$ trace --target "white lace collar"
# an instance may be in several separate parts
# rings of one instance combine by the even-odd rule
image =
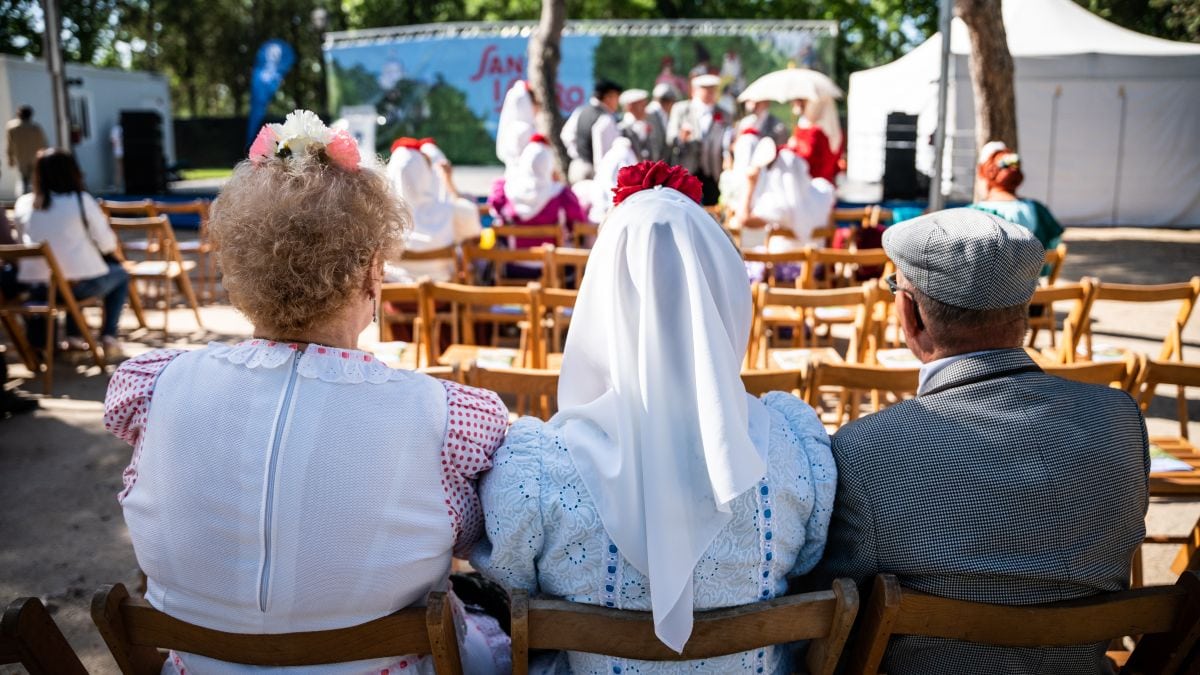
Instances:
[[[333,348],[310,343],[301,356],[296,372],[303,377],[334,383],[357,384],[361,383],[380,384],[404,378],[409,372],[392,368],[365,351]],[[233,345],[211,342],[208,347],[211,356],[250,368],[277,368],[288,364],[293,357],[298,347],[295,343],[284,343],[260,339],[252,339]]]

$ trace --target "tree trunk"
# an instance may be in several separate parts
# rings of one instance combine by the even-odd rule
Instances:
[[[538,131],[549,139],[555,149],[561,173],[565,178],[569,159],[561,135],[563,121],[559,107],[557,93],[557,77],[561,56],[561,38],[566,19],[566,0],[542,0],[542,11],[540,21],[529,43],[528,52],[528,69],[529,83],[536,97],[541,104],[537,120]]]
[[[976,111],[975,136],[977,153],[988,141],[1001,140],[1015,151],[1018,146],[1013,59],[1007,45],[1006,33],[1002,17],[1001,0],[956,0],[956,13],[966,24],[971,42],[970,69]],[[975,188],[977,198],[982,187],[977,178]]]

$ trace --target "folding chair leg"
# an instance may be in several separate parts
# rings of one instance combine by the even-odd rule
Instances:
[[[163,301],[163,329],[164,337],[169,336],[169,329],[168,329],[171,306],[172,284],[168,278],[162,285]]]
[[[193,310],[197,323],[198,329],[203,330],[203,324],[199,308],[199,304],[195,295],[187,274],[182,272],[176,279],[185,298]]]
[[[103,371],[106,365],[106,361],[93,332],[86,323],[82,311],[71,294],[63,293],[63,299],[68,315],[79,327],[84,338],[87,343],[95,365]]]
[[[35,354],[24,331],[14,317],[8,314],[2,314],[0,318],[10,338],[22,359],[22,363],[33,373],[37,373],[40,369]]]
[[[143,304],[140,293],[137,288],[137,283],[135,279],[130,279],[129,288],[129,295],[128,297],[130,306],[134,313],[140,328],[145,329],[149,328],[144,312]]]

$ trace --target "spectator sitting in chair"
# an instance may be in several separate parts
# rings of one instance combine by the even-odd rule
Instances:
[[[883,246],[899,270],[889,281],[908,346],[923,364],[916,397],[842,427],[832,440],[839,480],[828,545],[813,587],[840,576],[868,585],[877,573],[892,573],[913,590],[948,598],[1005,605],[1024,605],[1076,599],[1129,588],[1132,556],[1143,540],[1148,499],[1148,440],[1140,409],[1128,394],[1108,387],[1072,382],[1045,374],[1022,349],[1030,301],[1043,260],[1042,246],[1027,229],[973,209],[950,209],[895,225],[884,233]],[[898,637],[890,643],[881,669],[893,675],[991,673],[1107,673],[1106,642],[1061,648],[1007,648],[919,637]]]
[[[95,199],[85,191],[81,173],[73,154],[57,148],[48,148],[38,153],[33,174],[33,192],[18,198],[14,210],[22,240],[26,243],[47,242],[76,299],[100,298],[103,309],[101,337],[106,359],[110,361],[118,360],[123,354],[117,335],[120,316],[129,294],[129,276],[116,257],[117,237]],[[21,262],[17,280],[30,286],[31,300],[46,300],[51,272],[43,260],[32,259]],[[67,317],[67,350],[87,350],[88,344],[80,337],[87,326],[78,326]],[[29,340],[35,347],[45,343],[45,322],[38,317],[29,319]]]

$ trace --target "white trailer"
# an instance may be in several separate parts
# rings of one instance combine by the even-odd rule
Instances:
[[[88,190],[93,193],[104,193],[115,186],[114,160],[110,134],[124,110],[154,110],[162,116],[163,150],[169,164],[174,161],[175,155],[169,87],[166,76],[157,73],[100,68],[77,64],[67,64],[68,94],[72,126],[78,129],[80,139],[73,149],[82,169]],[[52,97],[49,73],[43,61],[0,54],[0,117],[5,121],[14,118],[19,105],[28,104],[35,109],[34,121],[41,125],[51,145],[62,146],[65,142],[55,137]],[[7,165],[6,139],[0,133],[0,200],[15,199],[17,172]]]

